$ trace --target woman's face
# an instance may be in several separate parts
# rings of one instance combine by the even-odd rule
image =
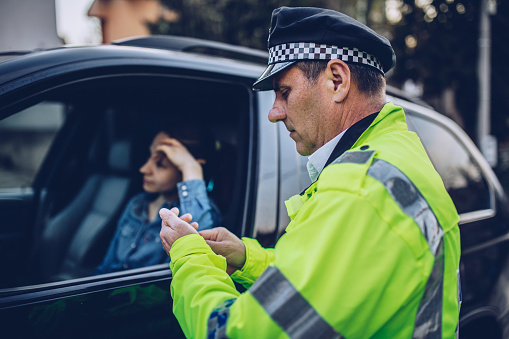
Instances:
[[[140,168],[140,172],[144,175],[143,180],[143,189],[147,192],[151,193],[172,194],[176,187],[176,184],[182,180],[182,174],[164,154],[164,152],[156,151],[156,147],[159,145],[161,140],[168,138],[167,134],[161,132],[156,135],[150,147],[150,156],[144,165]]]

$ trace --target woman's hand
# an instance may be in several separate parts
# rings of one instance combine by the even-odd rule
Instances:
[[[201,164],[202,160],[196,160],[193,156],[181,142],[174,138],[167,137],[160,140],[160,144],[156,147],[156,151],[164,153],[167,158],[173,163],[182,174],[182,179],[183,181],[195,179],[203,180],[203,170]]]

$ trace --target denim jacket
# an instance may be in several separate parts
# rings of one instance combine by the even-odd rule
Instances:
[[[96,268],[93,274],[102,274],[129,269],[137,268],[169,262],[170,258],[163,249],[159,235],[162,221],[158,214],[152,222],[148,222],[148,206],[154,194],[143,192],[133,197],[127,205],[118,223],[116,231],[101,265]],[[192,214],[194,221],[198,222],[200,230],[208,229],[217,226],[222,222],[219,210],[209,198],[203,180],[191,180],[177,183],[179,201],[165,201],[161,207],[168,208],[178,207],[181,215],[188,213]]]

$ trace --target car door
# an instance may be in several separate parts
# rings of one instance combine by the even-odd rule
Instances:
[[[90,101],[73,98],[70,92],[54,93],[50,95],[30,93],[38,97],[36,101],[19,102],[19,111],[10,111],[10,116],[0,122],[4,126],[2,135],[6,146],[1,149],[10,160],[4,168],[3,178],[7,187],[0,192],[1,200],[0,209],[3,217],[1,226],[2,244],[4,271],[0,293],[0,311],[2,319],[2,333],[7,337],[31,337],[50,338],[75,336],[84,338],[123,335],[130,337],[144,336],[139,332],[150,334],[162,334],[169,329],[176,337],[183,336],[171,314],[171,302],[168,291],[171,275],[167,265],[161,265],[142,272],[132,272],[95,277],[89,276],[58,281],[48,281],[33,273],[39,269],[33,261],[52,248],[38,247],[38,241],[48,221],[67,208],[69,202],[78,194],[87,177],[92,175],[91,167],[100,166],[105,153],[101,150],[108,148],[107,139],[114,137],[108,131],[113,123],[109,117],[115,99],[107,104],[109,108],[88,118],[86,112],[102,105],[90,105]],[[51,122],[51,115],[57,115],[53,124],[46,128],[39,125]],[[29,160],[40,156],[34,168]],[[11,230],[16,230],[16,237],[12,236]],[[25,91],[30,91],[30,86],[26,86]],[[44,266],[53,265],[48,261]]]
[[[118,57],[99,55],[85,48],[79,55],[91,56],[86,60],[77,60],[57,54],[43,54],[40,61],[34,55],[30,72],[0,86],[0,118],[11,120],[28,112],[36,112],[25,119],[32,124],[46,122],[51,133],[44,147],[47,151],[32,172],[33,180],[0,191],[0,215],[5,216],[0,228],[2,244],[4,271],[0,293],[0,317],[2,321],[2,335],[10,337],[59,338],[71,337],[86,338],[116,337],[141,338],[160,336],[179,338],[184,337],[172,313],[169,289],[172,275],[167,263],[101,275],[93,275],[93,266],[99,264],[108,246],[116,226],[115,222],[104,223],[106,230],[83,261],[87,264],[64,274],[45,274],[59,260],[65,261],[74,248],[88,248],[91,240],[80,235],[92,232],[92,228],[78,231],[84,218],[99,218],[96,212],[80,199],[91,177],[123,176],[128,183],[124,191],[108,192],[123,205],[128,198],[142,190],[139,168],[146,159],[150,138],[148,133],[163,119],[183,124],[202,123],[209,127],[215,137],[215,159],[207,179],[208,190],[223,214],[224,225],[239,236],[248,235],[253,231],[254,209],[257,191],[253,188],[258,174],[256,98],[250,90],[251,79],[218,71],[228,65],[224,61],[206,65],[210,61],[202,57],[199,70],[193,69],[192,57],[183,56],[162,58],[159,52],[156,59],[137,54],[132,59],[124,48]],[[110,156],[119,144],[128,144],[128,159]],[[86,212],[85,217],[72,219],[66,211],[75,207]],[[66,62],[36,69],[52,56]],[[21,141],[36,154],[42,143]],[[47,224],[62,219],[58,231],[48,231]],[[23,139],[42,131],[30,132],[25,129],[21,134]],[[121,208],[107,216],[113,221],[120,215]],[[49,249],[41,240],[47,236],[53,240]],[[53,122],[44,114],[52,110],[57,119]],[[45,262],[48,252],[62,253]],[[8,120],[4,130],[15,128]],[[14,149],[8,156],[20,155]],[[6,138],[6,144],[13,141]]]

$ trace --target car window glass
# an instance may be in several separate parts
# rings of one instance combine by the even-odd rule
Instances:
[[[64,105],[57,102],[42,102],[0,121],[0,189],[5,188],[27,187],[31,185],[36,174],[51,144],[54,137],[64,121]]]
[[[196,78],[185,79],[171,76],[119,75],[75,82],[44,93],[37,97],[40,103],[28,109],[16,113],[0,122],[0,178],[5,179],[5,195],[0,208],[3,223],[16,230],[15,241],[8,241],[12,249],[23,248],[29,234],[30,243],[15,259],[4,258],[11,266],[19,269],[3,287],[31,285],[89,277],[96,274],[107,273],[96,270],[106,258],[125,210],[134,211],[128,218],[144,218],[144,202],[154,198],[144,190],[143,176],[140,169],[150,155],[149,147],[158,131],[169,126],[199,127],[207,144],[206,151],[210,155],[204,168],[205,190],[221,214],[221,225],[237,233],[244,227],[244,203],[248,179],[249,159],[253,158],[249,146],[253,125],[250,121],[250,88],[242,84],[200,79],[200,85],[208,88],[200,96],[201,100],[196,100]],[[134,254],[121,263],[123,271],[158,265],[169,260],[160,243],[158,224],[143,234],[137,230],[127,248]],[[142,195],[144,200],[128,210],[129,201]],[[158,257],[147,254],[151,248],[155,249]],[[30,189],[14,190],[6,187],[24,187]],[[128,231],[119,227],[122,234]]]
[[[407,114],[407,118],[419,136],[425,147],[432,162],[444,181],[444,184],[456,206],[458,213],[466,213],[490,208],[490,197],[488,185],[479,167],[472,159],[464,145],[447,129],[438,123],[432,120],[412,114]]]

